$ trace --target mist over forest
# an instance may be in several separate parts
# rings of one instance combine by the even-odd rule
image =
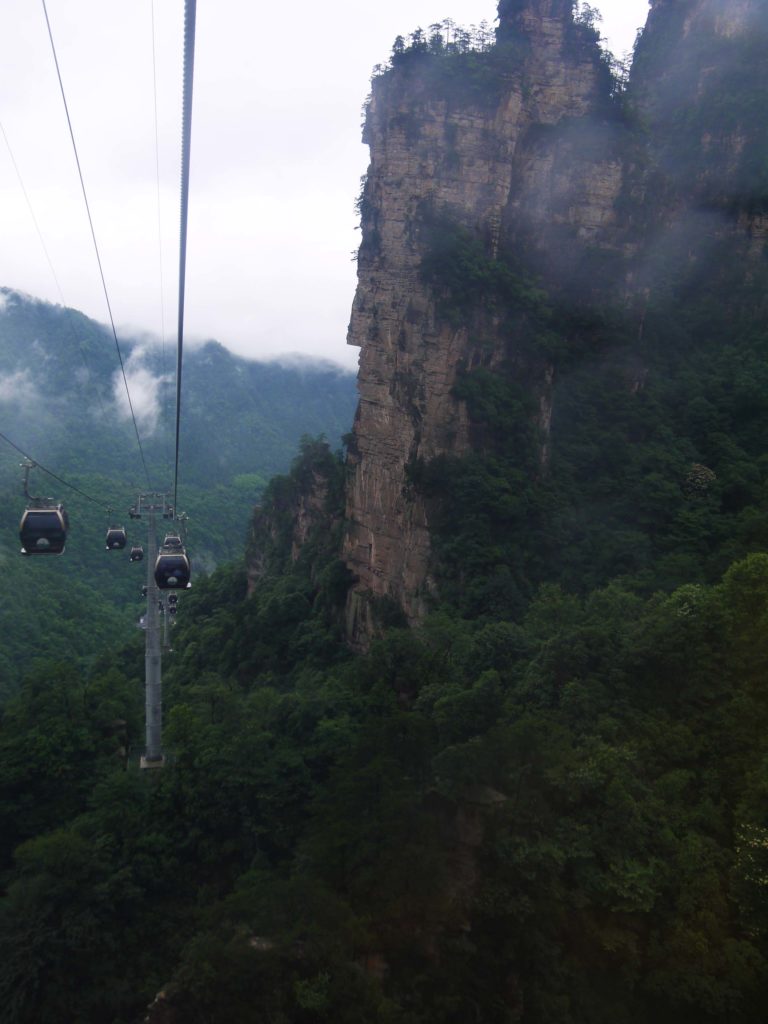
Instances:
[[[457,1024],[762,1024],[768,999],[768,217],[768,6],[761,0],[656,0],[627,69],[601,47],[595,9],[565,0],[500,0],[498,28],[464,29],[449,19],[397,37],[374,71],[362,129],[372,158],[357,201],[361,232],[348,341],[361,349],[357,381],[333,367],[246,363],[214,341],[189,352],[184,374],[183,494],[193,586],[180,592],[162,663],[162,768],[142,769],[150,645],[137,624],[142,573],[103,546],[105,513],[68,494],[72,531],[62,558],[18,558],[16,536],[21,505],[17,451],[1,460],[0,674],[0,1022],[11,1024]],[[0,409],[15,441],[84,492],[114,495],[125,510],[141,487],[141,469],[106,330],[82,316],[3,289],[0,307]],[[153,474],[165,480],[172,374],[156,342],[127,340],[125,368]]]

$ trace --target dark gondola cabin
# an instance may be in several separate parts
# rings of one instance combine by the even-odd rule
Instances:
[[[130,562],[137,562],[143,560],[144,554],[143,547],[139,546],[132,546],[130,553]]]
[[[127,543],[127,536],[124,527],[111,527],[107,530],[106,539],[106,550],[120,550],[124,549]]]
[[[20,551],[23,555],[46,554],[61,554],[65,548],[68,519],[66,512],[61,505],[47,508],[27,508],[21,519],[19,534],[22,546]]]
[[[155,563],[154,576],[158,589],[165,590],[187,589],[191,586],[190,582],[191,568],[189,559],[179,538],[175,536],[167,536],[162,546]]]

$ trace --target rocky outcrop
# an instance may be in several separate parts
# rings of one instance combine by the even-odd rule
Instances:
[[[394,598],[412,623],[425,614],[431,590],[429,516],[423,500],[409,484],[408,465],[446,452],[462,454],[470,445],[466,408],[452,393],[461,367],[496,366],[514,356],[515,338],[505,335],[498,320],[481,312],[460,325],[441,315],[433,289],[422,280],[424,212],[443,213],[482,237],[491,258],[502,245],[519,244],[536,235],[539,253],[547,252],[561,270],[563,236],[594,239],[615,221],[614,203],[622,187],[622,169],[610,131],[605,132],[606,74],[593,35],[573,23],[569,3],[541,1],[518,5],[502,20],[497,54],[480,56],[479,72],[493,79],[465,92],[453,90],[450,78],[435,80],[431,58],[414,57],[376,80],[367,113],[365,137],[371,148],[371,162],[361,205],[363,240],[359,256],[359,279],[347,341],[360,347],[359,404],[349,462],[352,474],[348,489],[345,558],[356,579],[349,603],[348,630],[353,643],[364,644],[372,631],[377,598]],[[543,399],[542,420],[548,422],[549,412]],[[542,394],[547,370],[541,367]]]
[[[415,482],[414,470],[443,455],[462,456],[473,450],[479,433],[455,387],[462,373],[479,367],[509,375],[532,394],[540,452],[532,472],[548,472],[562,366],[524,342],[527,319],[480,297],[458,310],[448,287],[425,271],[440,222],[458,227],[486,261],[485,271],[521,266],[552,303],[609,306],[631,320],[624,335],[643,339],[648,310],[664,315],[701,273],[733,274],[736,267],[760,265],[768,238],[768,187],[763,100],[768,90],[768,13],[764,0],[655,0],[635,58],[629,89],[621,98],[589,20],[574,21],[571,0],[501,0],[496,44],[463,54],[451,39],[401,48],[373,84],[364,133],[372,157],[360,204],[362,236],[348,342],[360,347],[359,403],[348,453],[343,557],[354,579],[347,605],[347,634],[353,646],[366,647],[380,613],[400,609],[408,623],[421,621],[437,591],[432,538],[434,511]],[[304,493],[276,494],[277,505],[265,519],[257,514],[249,558],[251,588],[277,549],[296,559],[311,534],[322,528],[325,493],[310,473]],[[625,341],[617,366],[631,393],[639,393],[647,376],[642,354]]]
[[[314,532],[323,529],[330,532],[337,523],[328,510],[329,481],[323,474],[313,473],[304,490],[292,494],[290,501],[279,508],[272,506],[267,510],[258,505],[254,510],[251,522],[247,565],[248,597],[253,593],[262,579],[273,569],[273,553],[289,549],[291,562],[295,562]]]
[[[674,211],[706,203],[712,206],[738,206],[759,182],[751,162],[761,163],[754,150],[763,133],[763,100],[768,79],[763,58],[768,37],[768,12],[762,0],[655,0],[636,53],[632,74],[632,101],[648,141],[646,151],[652,183],[662,192],[649,205],[649,211],[663,217],[674,216]]]
[[[323,439],[312,441],[306,437],[288,475],[274,478],[265,493],[263,504],[255,508],[251,523],[246,552],[248,595],[252,594],[263,577],[283,573],[304,554],[312,564],[311,548],[316,556],[330,546],[332,550],[338,550],[338,535],[341,518],[341,495],[343,484],[343,467]]]
[[[348,342],[361,347],[358,408],[349,458],[344,557],[355,578],[348,605],[348,634],[353,645],[365,646],[376,626],[377,603],[394,601],[412,624],[424,616],[436,587],[432,574],[429,507],[412,482],[411,467],[441,454],[465,454],[473,446],[468,411],[453,389],[462,370],[480,366],[515,373],[536,396],[542,437],[541,466],[546,468],[555,365],[523,354],[513,325],[481,302],[461,316],[447,314],[440,290],[424,273],[431,219],[443,217],[463,227],[492,261],[502,253],[524,263],[554,295],[600,294],[637,317],[636,334],[641,337],[645,307],[681,273],[692,273],[707,260],[730,265],[723,252],[761,259],[768,205],[754,199],[763,187],[755,110],[723,110],[723,96],[740,89],[746,73],[764,90],[766,73],[744,59],[745,47],[760,51],[766,40],[766,6],[756,0],[656,0],[638,50],[628,97],[617,103],[614,82],[591,25],[574,21],[570,0],[501,0],[496,48],[468,59],[407,49],[375,80],[364,127],[372,158],[361,203],[363,237]],[[627,354],[635,382],[645,373],[637,356]]]
[[[768,206],[768,180],[765,174],[764,109],[768,78],[764,54],[768,39],[768,8],[759,0],[655,0],[634,58],[629,94],[636,139],[635,152],[641,155],[632,171],[636,192],[632,226],[637,236],[637,256],[631,271],[632,289],[674,309],[670,283],[689,278],[691,288],[702,287],[701,274],[706,275],[710,288],[730,277],[730,287],[762,259]]]

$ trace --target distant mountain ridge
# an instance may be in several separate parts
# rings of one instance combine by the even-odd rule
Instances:
[[[303,434],[325,434],[333,444],[351,427],[356,398],[353,374],[329,362],[254,362],[235,355],[214,340],[199,347],[187,347],[184,351],[182,405],[183,480],[200,485],[226,482],[235,474],[257,471],[268,476],[286,469]],[[18,444],[43,445],[38,458],[70,461],[62,436],[77,438],[76,451],[91,458],[96,469],[113,472],[116,456],[125,460],[133,475],[141,468],[114,341],[109,330],[75,310],[43,302],[7,288],[0,288],[0,414],[8,425],[11,411],[19,430]],[[118,337],[146,458],[162,478],[167,467],[167,451],[174,431],[175,387],[175,347],[146,338]],[[51,431],[50,414],[59,420],[55,434]]]
[[[0,433],[80,492],[67,488],[38,469],[32,473],[30,492],[64,501],[70,513],[71,527],[65,555],[54,559],[24,559],[19,556],[18,525],[24,504],[19,452],[0,440],[0,561],[4,567],[0,591],[0,698],[14,687],[34,658],[68,656],[87,659],[104,646],[127,638],[141,608],[140,589],[146,567],[127,565],[127,556],[103,550],[108,517],[123,522],[138,490],[171,488],[175,418],[175,352],[147,339],[118,336],[147,469],[146,475],[131,420],[113,337],[108,329],[79,313],[0,287]],[[242,557],[248,520],[268,478],[289,468],[303,435],[325,435],[333,447],[351,427],[356,399],[354,375],[331,364],[252,362],[232,354],[216,341],[184,350],[178,507],[190,515],[189,542],[194,574]],[[130,543],[143,541],[144,524],[128,523]]]

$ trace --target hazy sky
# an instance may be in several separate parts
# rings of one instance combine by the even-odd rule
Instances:
[[[359,0],[296,0],[287,8],[238,0],[198,0],[187,284],[186,329],[189,340],[214,338],[241,354],[263,357],[300,352],[356,366],[357,350],[344,345],[356,274],[351,255],[360,242],[354,205],[369,154],[360,141],[361,110],[373,65],[387,60],[394,37],[450,16],[463,26],[496,19],[496,0],[388,0],[387,5],[361,4]],[[181,63],[184,0],[46,0],[115,320],[119,327],[135,327],[175,339],[177,294]],[[0,35],[0,157],[0,283],[56,303],[63,301],[104,323],[107,313],[46,28],[42,0],[2,0]],[[602,0],[603,32],[617,55],[629,49],[647,14],[648,0]],[[158,150],[155,146],[155,77],[157,81]]]

